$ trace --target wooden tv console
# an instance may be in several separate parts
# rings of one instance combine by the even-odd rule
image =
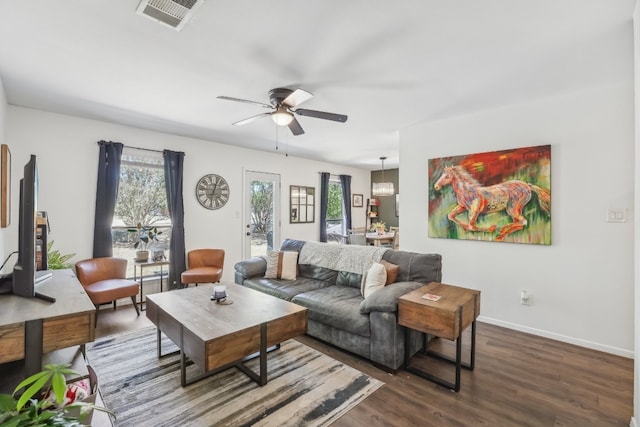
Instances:
[[[19,380],[40,370],[45,363],[72,363],[72,368],[78,370],[77,366],[86,371],[82,354],[85,343],[93,341],[95,337],[95,307],[74,274],[71,270],[56,270],[51,278],[36,287],[37,292],[56,298],[56,302],[52,303],[35,298],[25,298],[10,294],[0,296],[0,393],[16,385],[15,378]]]

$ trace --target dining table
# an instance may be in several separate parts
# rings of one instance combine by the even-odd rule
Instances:
[[[379,246],[383,243],[387,243],[392,244],[395,234],[394,232],[385,232],[381,234],[374,232],[367,232],[366,237],[367,243],[373,243],[374,246]]]

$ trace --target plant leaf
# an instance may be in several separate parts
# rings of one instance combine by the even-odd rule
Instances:
[[[14,395],[21,389],[36,381],[40,378],[44,376],[49,376],[49,373],[43,370],[26,378],[20,383],[17,385],[13,393]]]
[[[51,377],[51,372],[45,372],[45,376],[39,378],[29,386],[19,399],[16,408],[19,412],[29,400],[41,390]]]
[[[58,404],[62,404],[66,394],[66,380],[63,374],[59,372],[53,374],[51,382],[54,393]]]
[[[8,394],[0,394],[0,413],[5,412],[9,412],[15,410],[17,402],[14,397]]]

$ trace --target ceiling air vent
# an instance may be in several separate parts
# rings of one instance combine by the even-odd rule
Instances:
[[[149,17],[151,19],[179,30],[184,26],[197,8],[205,0],[141,0],[137,10],[138,14]]]

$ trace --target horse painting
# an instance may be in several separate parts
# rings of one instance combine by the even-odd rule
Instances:
[[[457,205],[448,213],[447,218],[468,231],[495,233],[497,225],[493,224],[487,227],[479,227],[477,223],[479,216],[490,213],[504,211],[512,218],[512,222],[501,227],[495,239],[502,242],[507,235],[523,229],[527,224],[527,219],[523,214],[523,210],[532,198],[532,192],[536,193],[538,202],[543,211],[550,215],[550,192],[540,187],[518,180],[511,180],[489,186],[483,186],[461,166],[448,166],[434,185],[434,189],[438,191],[446,185],[451,185],[456,197]],[[468,211],[468,219],[466,223],[457,217],[464,211]]]

